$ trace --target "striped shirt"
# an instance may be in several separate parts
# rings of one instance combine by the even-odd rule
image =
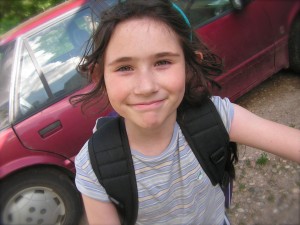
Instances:
[[[146,156],[132,149],[132,155],[135,171],[137,183],[139,204],[137,224],[142,224],[157,225],[162,224],[179,225],[186,224],[223,225],[225,216],[224,195],[219,185],[213,186],[197,160],[184,137],[178,123],[174,128],[173,135],[170,143],[166,149],[158,156]],[[79,191],[89,197],[106,202],[110,201],[105,190],[98,181],[91,167],[88,151],[88,144],[86,143],[75,159],[76,171],[76,185]],[[221,117],[228,132],[229,131],[233,115],[233,107],[227,98],[223,99],[217,97],[211,97]]]

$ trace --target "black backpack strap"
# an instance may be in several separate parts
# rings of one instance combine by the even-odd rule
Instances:
[[[119,117],[114,118],[106,118],[100,126],[97,126],[98,129],[89,140],[88,146],[91,164],[94,171],[99,181],[104,188],[114,204],[115,204],[118,210],[122,224],[130,225],[135,224],[138,210],[138,194],[135,173],[129,145],[124,123],[123,119]]]
[[[227,150],[229,143],[229,135],[217,110],[213,103],[210,99],[206,99],[201,107],[192,107],[186,108],[181,118],[178,122],[185,137],[200,164],[210,179],[213,185],[219,184],[223,188],[227,186],[230,179],[229,174],[225,169],[228,157],[230,157],[230,153]]]
[[[92,167],[100,183],[105,189],[118,210],[121,217],[122,224],[129,225],[135,224],[137,218],[138,208],[138,193],[134,168],[127,136],[123,119],[118,117],[116,118],[102,118],[97,121],[97,130],[92,136],[89,141],[89,152]],[[182,117],[178,122],[185,137],[200,164],[210,179],[213,185],[220,184],[222,188],[226,188],[229,181],[229,174],[228,169],[233,168],[232,163],[234,159],[231,155],[232,144],[229,140],[229,135],[217,110],[211,100],[207,100],[202,106],[186,108]]]

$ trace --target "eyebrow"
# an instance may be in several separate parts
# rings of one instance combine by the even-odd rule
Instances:
[[[154,58],[160,58],[168,56],[169,57],[179,57],[180,55],[181,54],[170,52],[161,52],[156,54],[155,53]],[[109,66],[119,63],[126,62],[130,61],[134,59],[134,57],[122,57],[118,58],[109,63],[108,66]]]
[[[118,58],[109,63],[108,66],[110,66],[118,63],[127,62],[133,59],[132,57],[121,57],[119,58]]]
[[[170,52],[162,52],[154,55],[156,56],[154,57],[159,57],[157,58],[162,57],[168,56],[175,57],[179,57],[180,55],[181,54]]]

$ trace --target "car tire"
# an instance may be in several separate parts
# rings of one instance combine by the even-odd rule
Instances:
[[[40,168],[23,172],[22,172],[1,182],[1,191],[0,195],[1,209],[1,224],[7,225],[14,224],[20,224],[24,225],[29,224],[49,224],[72,225],[78,224],[82,215],[82,202],[81,197],[74,184],[68,176],[58,170],[46,168]]]
[[[290,66],[289,67],[292,71],[296,73],[300,73],[300,16],[298,16],[292,25],[289,40],[289,62]]]

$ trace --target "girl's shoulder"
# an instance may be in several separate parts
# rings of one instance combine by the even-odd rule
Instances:
[[[231,126],[232,120],[234,116],[234,109],[233,105],[228,98],[222,98],[219,96],[212,96],[211,99],[220,115],[221,118],[224,124],[227,131],[229,132]]]
[[[88,143],[89,142],[86,142],[78,153],[75,158],[75,165],[83,165],[88,161],[89,161]]]

